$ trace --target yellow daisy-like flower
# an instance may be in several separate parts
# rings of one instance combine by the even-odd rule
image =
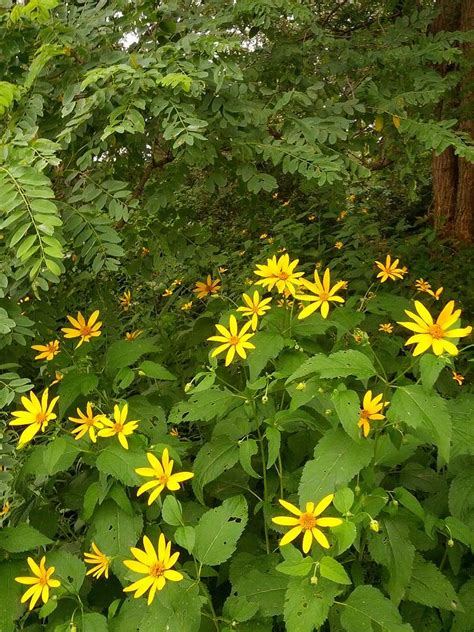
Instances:
[[[176,279],[172,282],[172,286],[174,286],[174,287],[182,285],[183,281],[183,279]]]
[[[282,516],[271,518],[275,524],[293,527],[283,537],[280,541],[280,546],[283,546],[291,542],[304,532],[303,539],[302,549],[304,553],[308,553],[311,549],[313,538],[324,548],[329,550],[330,546],[326,536],[318,527],[335,527],[343,523],[342,519],[333,517],[319,517],[322,512],[333,502],[334,494],[330,494],[325,497],[318,503],[310,502],[306,504],[304,513],[294,505],[280,498],[279,503],[296,517]]]
[[[452,379],[457,382],[459,386],[462,386],[464,381],[465,381],[465,377],[455,371],[452,371]]]
[[[170,288],[166,288],[162,295],[164,297],[169,297],[173,295],[173,290]]]
[[[138,489],[137,496],[153,489],[148,500],[148,505],[151,505],[160,495],[165,488],[171,491],[178,491],[181,487],[181,483],[194,477],[194,473],[185,471],[172,474],[174,461],[169,459],[168,447],[163,450],[161,462],[157,457],[150,453],[145,454],[151,467],[136,468],[135,472],[141,476],[154,478],[147,482]]]
[[[209,295],[217,294],[221,290],[220,283],[221,283],[220,279],[212,279],[211,275],[208,275],[206,281],[202,282],[200,281],[196,282],[195,288],[193,290],[197,297],[202,299]]]
[[[251,321],[247,322],[239,332],[237,321],[234,315],[231,315],[229,321],[229,329],[220,324],[215,325],[219,335],[215,335],[208,338],[209,341],[213,341],[222,343],[212,352],[212,358],[227,350],[225,362],[225,366],[228,366],[233,360],[236,352],[244,360],[247,356],[246,349],[255,349],[253,343],[249,342],[250,338],[254,336],[254,333],[246,333],[251,326]]]
[[[393,333],[393,325],[390,323],[384,323],[379,325],[379,331],[384,332],[389,334]]]
[[[60,580],[51,579],[56,567],[45,568],[46,558],[47,557],[43,556],[38,567],[34,560],[30,557],[27,558],[27,562],[34,576],[19,577],[15,577],[15,581],[21,584],[30,586],[23,595],[20,603],[24,603],[30,599],[29,610],[31,611],[41,597],[43,603],[47,603],[49,599],[49,588],[56,588],[60,586]]]
[[[183,575],[179,572],[172,569],[179,557],[179,552],[171,553],[171,542],[167,543],[164,535],[160,533],[158,544],[157,551],[148,537],[144,535],[143,540],[144,550],[133,547],[130,550],[136,560],[124,560],[124,565],[128,568],[137,573],[145,575],[146,576],[124,588],[124,592],[135,592],[134,597],[139,598],[149,591],[147,602],[149,606],[152,603],[157,591],[161,591],[164,587],[167,581],[182,581]]]
[[[311,221],[312,222],[316,220],[316,215],[312,214],[311,214],[307,216],[308,221]]]
[[[130,290],[126,290],[119,299],[120,304],[122,308],[124,311],[128,311],[132,303],[132,295]]]
[[[334,247],[339,250],[343,248],[343,242],[339,241],[336,242]]]
[[[271,298],[262,299],[257,290],[255,290],[252,298],[248,295],[244,293],[242,297],[246,305],[238,307],[237,311],[242,313],[246,316],[250,318],[252,328],[255,332],[258,322],[258,317],[264,315],[266,311],[270,310]]]
[[[423,292],[428,292],[431,288],[431,284],[427,281],[426,281],[422,278],[415,280],[415,286],[418,291]]]
[[[98,431],[98,436],[103,437],[111,437],[117,435],[120,443],[124,449],[128,449],[128,443],[127,436],[131,435],[138,428],[138,421],[134,420],[127,422],[128,408],[128,404],[124,404],[121,410],[118,405],[114,405],[114,421],[110,420],[104,416],[101,421],[106,427]]]
[[[263,233],[260,235],[260,239],[262,240],[267,238],[268,236],[268,234],[267,233]]]
[[[181,305],[180,309],[183,311],[189,311],[191,310],[193,305],[193,301],[188,301],[190,302],[185,302],[185,303]]]
[[[38,360],[45,359],[47,361],[51,361],[59,352],[60,343],[57,339],[53,341],[51,341],[44,345],[32,345],[31,348],[35,350],[41,352],[33,359]]]
[[[177,438],[179,438],[179,432],[177,428],[175,427],[174,427],[170,429],[169,434],[171,436]]]
[[[107,580],[109,576],[110,559],[98,548],[94,542],[92,542],[91,547],[93,552],[84,552],[83,556],[86,564],[93,565],[86,573],[86,575],[92,575],[95,579],[99,579],[103,574]]]
[[[83,413],[78,407],[77,410],[78,418],[69,417],[69,420],[80,425],[70,432],[77,435],[74,439],[78,440],[88,433],[90,438],[93,443],[97,441],[95,429],[102,429],[104,426],[103,422],[105,417],[103,414],[94,415],[92,410],[93,406],[92,402],[87,402],[86,407],[86,413]]]
[[[344,287],[345,281],[338,281],[331,289],[330,284],[330,271],[328,267],[324,273],[323,280],[321,281],[317,269],[314,273],[314,284],[306,279],[302,279],[301,281],[305,288],[309,289],[312,293],[311,295],[307,294],[296,295],[297,299],[303,301],[309,301],[311,305],[305,306],[298,316],[298,319],[303,319],[307,317],[317,310],[321,309],[321,315],[325,320],[329,314],[330,302],[334,302],[343,303],[345,299],[335,294]]]
[[[125,333],[125,339],[130,341],[135,340],[140,336],[143,334],[143,330],[133,330],[135,331]]]
[[[218,270],[219,274],[223,274],[227,272],[228,270],[229,269],[223,266],[220,266],[219,268],[218,266]]]
[[[434,291],[430,289],[426,290],[428,291],[426,292],[435,298],[435,300],[439,300],[444,288],[443,287],[439,287],[436,291]]]
[[[461,309],[454,310],[455,301],[449,301],[443,309],[435,322],[426,307],[420,301],[415,301],[416,314],[407,310],[404,311],[414,322],[407,321],[397,323],[415,333],[404,343],[407,345],[415,343],[416,346],[413,352],[413,356],[418,356],[432,347],[434,353],[438,356],[446,352],[451,355],[458,355],[458,350],[454,343],[446,339],[449,338],[460,338],[469,335],[472,331],[472,326],[452,329],[451,328],[461,316]]]
[[[76,318],[68,315],[67,317],[69,321],[73,326],[73,328],[63,328],[60,330],[64,332],[66,338],[80,338],[80,340],[76,347],[77,348],[85,342],[89,342],[93,337],[97,337],[101,335],[100,329],[102,325],[102,322],[97,320],[99,316],[99,310],[95,310],[90,317],[87,322],[79,311]]]
[[[17,411],[12,412],[12,416],[17,418],[10,422],[9,426],[28,426],[20,435],[18,447],[22,447],[30,441],[39,432],[43,432],[47,427],[49,422],[56,419],[57,415],[53,411],[54,407],[59,399],[59,395],[55,397],[48,403],[49,393],[48,388],[46,388],[42,395],[41,400],[31,391],[29,397],[25,396],[20,397],[25,410]]]
[[[348,214],[349,213],[345,210],[342,210],[337,217],[337,221],[339,222],[343,220]]]
[[[7,500],[2,506],[2,507],[0,510],[0,518],[2,518],[6,516],[10,511],[11,506],[9,501]]]
[[[296,293],[296,287],[300,285],[303,272],[294,272],[299,262],[298,259],[291,261],[287,252],[277,259],[276,255],[267,260],[267,264],[257,264],[257,268],[253,273],[262,278],[255,283],[264,287],[271,291],[276,285],[278,292],[282,293],[286,290],[293,295]]]
[[[372,399],[372,391],[368,390],[364,396],[362,406],[359,414],[358,427],[362,429],[364,437],[367,437],[370,431],[370,421],[381,420],[385,419],[385,416],[381,412],[388,403],[382,401],[383,396],[381,393]]]
[[[375,262],[380,271],[377,275],[377,278],[380,278],[382,283],[389,279],[394,280],[399,279],[403,279],[403,275],[406,274],[407,270],[405,267],[401,268],[397,267],[399,263],[399,259],[395,259],[392,263],[391,256],[387,254],[385,264],[378,261]]]

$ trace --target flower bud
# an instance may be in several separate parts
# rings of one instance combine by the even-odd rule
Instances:
[[[333,415],[331,414],[333,413],[332,409],[326,409],[324,414],[327,416]]]
[[[305,390],[306,386],[306,384],[305,382],[301,382],[296,385],[296,390],[301,391]]]
[[[380,526],[378,521],[374,519],[371,519],[369,526],[370,530],[371,530],[376,533],[378,533],[380,529]]]
[[[269,399],[267,395],[266,394],[262,396],[261,400],[262,404],[266,404],[267,403]]]
[[[451,548],[454,546],[454,542],[452,538],[450,538],[447,542],[447,546]]]
[[[185,393],[189,392],[193,386],[192,382],[187,382],[184,388]]]
[[[313,585],[317,585],[318,583],[318,578],[316,576],[312,576],[310,579],[310,583]]]

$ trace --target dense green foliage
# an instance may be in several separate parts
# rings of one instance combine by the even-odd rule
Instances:
[[[474,305],[467,253],[438,241],[428,222],[430,155],[452,145],[457,155],[473,160],[470,138],[456,130],[456,116],[438,121],[437,104],[465,75],[459,45],[472,39],[472,33],[428,33],[435,13],[431,2],[359,1],[348,3],[265,0],[75,1],[33,0],[20,4],[0,2],[0,631],[97,632],[172,630],[179,632],[314,632],[469,632],[473,630],[474,443],[469,339],[455,340],[461,355],[413,355],[402,322],[417,299],[436,316],[450,299],[463,309],[462,326]],[[216,322],[227,327],[244,293],[267,292],[256,284],[255,266],[286,251],[310,281],[316,268],[348,282],[344,305],[332,305],[327,320],[317,313],[300,320],[298,301],[273,291],[270,311],[261,317],[246,360],[236,359],[228,366],[210,354]],[[162,532],[180,554],[176,568],[185,579],[167,584],[150,605],[122,590],[138,576],[122,564],[147,534],[155,544]],[[271,521],[284,513],[279,498],[301,507],[335,493],[328,515],[341,517],[344,524],[324,530],[332,546],[327,550],[315,543],[309,553],[301,553],[301,538],[279,548],[278,542],[287,529]],[[129,404],[128,419],[139,421],[126,450],[115,437],[74,439],[72,417],[89,402],[110,419],[115,404]],[[24,447],[18,447],[19,428],[8,425],[30,390],[39,396],[46,388],[57,397],[56,418]],[[160,458],[167,447],[177,470],[195,475],[148,506],[147,495],[136,497],[147,452]],[[13,580],[28,573],[27,556],[38,562],[44,554],[62,585],[30,612],[19,602],[25,588]],[[78,347],[60,332],[80,310],[86,318],[100,309],[101,334]],[[358,427],[362,398],[369,389],[390,404],[365,438]],[[93,542],[112,560],[109,579],[87,576],[83,555]],[[374,264],[390,253],[409,269],[405,278],[380,284]],[[60,340],[60,351],[51,361],[37,360],[31,346]],[[192,289],[209,275],[221,281],[218,293],[198,299]],[[414,286],[420,277],[443,289],[440,300]],[[442,78],[435,65],[457,62],[460,69]],[[393,334],[379,330],[381,324],[392,324]],[[462,386],[453,374],[467,378]]]

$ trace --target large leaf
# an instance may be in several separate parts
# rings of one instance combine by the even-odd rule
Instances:
[[[407,589],[406,596],[407,600],[422,604],[427,606],[456,611],[459,601],[457,596],[451,583],[443,573],[431,562],[426,561],[422,556],[417,554],[413,566],[412,576]]]
[[[235,549],[238,541],[247,523],[247,502],[243,496],[236,496],[224,501],[220,507],[207,511],[200,519],[195,531],[196,539],[193,554],[201,563],[212,566],[221,564],[231,556]]]
[[[427,394],[423,387],[419,385],[413,385],[397,388],[393,397],[386,416],[391,422],[404,423],[415,431],[415,435],[427,443],[434,444],[438,447],[440,456],[448,463],[450,455],[451,419],[444,399],[435,394]]]
[[[107,500],[95,511],[90,526],[91,538],[104,553],[109,556],[130,556],[130,547],[136,545],[142,530],[143,522],[141,515],[137,515],[131,516],[120,508],[116,503],[111,500]]]
[[[410,543],[408,528],[402,521],[396,518],[381,518],[380,523],[382,528],[380,533],[373,535],[369,542],[369,551],[374,560],[388,569],[389,577],[386,583],[386,587],[392,601],[398,605],[403,597],[411,576],[415,552],[415,547]]]
[[[361,439],[355,442],[340,428],[329,431],[319,442],[314,450],[314,459],[307,462],[303,470],[299,488],[300,502],[305,503],[309,501],[318,502],[326,495],[335,492],[338,487],[348,484],[356,474],[370,463],[373,455],[373,443],[369,440]]]
[[[25,523],[21,523],[14,527],[4,527],[0,532],[0,548],[11,553],[15,553],[27,551],[52,544],[51,540],[33,527]]]
[[[250,351],[248,355],[248,362],[250,373],[250,381],[254,381],[260,374],[270,360],[276,358],[285,345],[285,340],[280,334],[263,332],[258,332],[250,341],[255,345],[255,349]]]
[[[221,474],[231,468],[239,459],[239,450],[238,443],[225,438],[219,438],[203,446],[196,457],[193,468],[195,475],[192,480],[192,484],[194,492],[199,501],[204,504],[203,493],[203,489],[205,485],[215,479]]]
[[[287,632],[312,632],[316,629],[320,629],[326,620],[331,606],[340,589],[332,582],[322,579],[316,584],[312,584],[309,578],[302,579],[298,578],[291,578],[285,595],[284,616]]]
[[[114,342],[108,349],[106,357],[106,365],[109,370],[118,369],[133,365],[139,358],[146,354],[157,350],[156,344],[153,339],[140,338],[136,340],[122,340]]]
[[[23,607],[20,602],[21,596],[25,588],[13,579],[17,576],[26,575],[30,573],[26,563],[19,560],[13,560],[11,561],[4,561],[0,563],[0,630],[3,632],[14,632],[15,628],[14,622],[21,614]]]
[[[80,395],[87,395],[93,391],[98,385],[98,379],[96,375],[92,373],[83,373],[78,370],[74,370],[65,375],[61,381],[58,388],[59,400],[59,410],[60,416],[63,416],[64,414]]]
[[[288,384],[295,380],[303,378],[313,374],[319,374],[322,378],[329,379],[354,376],[361,380],[365,380],[377,374],[371,360],[364,354],[355,350],[346,350],[344,351],[338,351],[328,356],[321,354],[317,354],[311,357],[304,363],[288,378],[286,383]]]
[[[398,609],[387,599],[383,595],[380,591],[373,587],[368,585],[360,585],[353,591],[345,602],[341,604],[341,622],[346,632],[414,632],[410,625],[403,623]]]
[[[96,465],[97,469],[105,474],[111,475],[114,478],[129,486],[136,486],[141,484],[146,481],[135,472],[135,468],[144,467],[149,467],[144,451],[130,446],[128,450],[124,450],[120,444],[114,442],[106,446],[100,453],[97,458]]]

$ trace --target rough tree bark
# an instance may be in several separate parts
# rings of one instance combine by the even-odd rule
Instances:
[[[474,164],[457,157],[452,149],[448,148],[442,154],[433,156],[432,163],[433,191],[433,222],[438,233],[461,242],[474,243]],[[431,32],[460,30],[465,31],[474,29],[474,0],[438,0],[439,12],[431,27]],[[466,75],[455,93],[440,106],[439,117],[449,117],[449,110],[458,109],[460,121],[459,129],[474,137],[473,102],[473,93],[474,69]],[[472,43],[463,45],[464,63],[472,65],[474,50]],[[455,69],[444,63],[437,69],[443,75]]]

